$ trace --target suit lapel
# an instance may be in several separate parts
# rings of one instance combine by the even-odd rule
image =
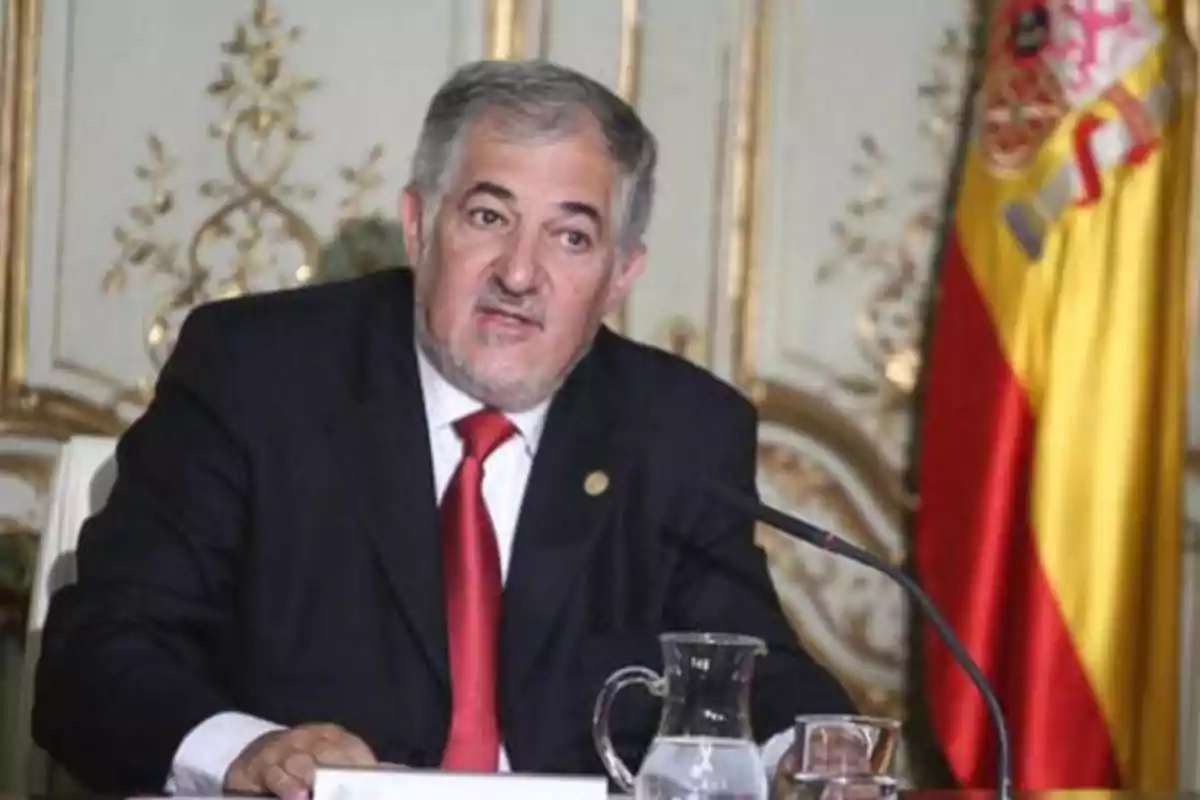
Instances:
[[[615,499],[623,496],[628,450],[619,443],[611,418],[614,406],[605,399],[607,387],[599,378],[595,355],[583,359],[552,403],[524,497],[508,577],[505,584],[502,629],[502,680],[510,689],[510,703],[532,671],[541,649],[552,639],[559,617],[604,530]]]
[[[362,394],[356,407],[342,419],[335,420],[331,432],[335,451],[339,454],[345,489],[360,512],[360,521],[375,549],[395,600],[415,632],[425,656],[447,690],[449,685],[446,625],[436,503],[429,437],[412,340],[411,313],[390,307],[391,322],[383,321],[374,329],[394,332],[394,336],[381,336],[367,347]]]

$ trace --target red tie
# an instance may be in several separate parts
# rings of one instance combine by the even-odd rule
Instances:
[[[457,421],[454,426],[464,445],[464,454],[443,498],[440,515],[452,692],[452,717],[442,767],[450,770],[496,771],[500,741],[496,697],[498,633],[501,592],[501,575],[496,538],[482,495],[483,461],[516,430],[500,411],[485,409]]]

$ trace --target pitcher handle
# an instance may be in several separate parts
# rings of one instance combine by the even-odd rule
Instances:
[[[623,793],[632,795],[635,791],[633,775],[614,749],[609,732],[609,724],[612,703],[621,689],[640,683],[655,697],[665,697],[665,680],[651,669],[639,666],[628,666],[620,669],[610,675],[603,686],[594,706],[593,721],[593,741],[606,769]]]

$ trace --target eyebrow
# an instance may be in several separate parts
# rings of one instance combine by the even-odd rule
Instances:
[[[603,220],[599,211],[596,207],[588,203],[577,201],[565,201],[558,204],[559,208],[571,215],[580,215],[589,218],[599,230],[604,230]]]
[[[485,180],[474,183],[463,197],[467,198],[479,194],[487,195],[503,202],[513,202],[516,198],[514,192],[499,184]],[[558,204],[559,209],[570,215],[581,215],[591,220],[599,230],[603,230],[604,222],[599,210],[592,204],[580,201],[563,201]]]
[[[478,181],[470,187],[469,191],[463,197],[468,197],[478,194],[483,194],[491,196],[501,201],[510,202],[515,200],[515,195],[508,189],[498,184],[488,181]]]

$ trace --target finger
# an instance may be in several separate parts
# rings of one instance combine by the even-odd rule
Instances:
[[[282,763],[283,769],[302,784],[305,789],[312,787],[316,763],[314,757],[309,752],[298,750],[288,755]]]
[[[291,731],[287,735],[271,741],[262,748],[255,756],[255,760],[264,770],[267,765],[275,764],[281,761],[285,756],[294,746],[291,741]]]
[[[317,735],[320,739],[332,741],[337,740],[345,736],[349,735],[345,729],[336,723],[320,723],[312,726],[310,730]]]
[[[332,743],[319,746],[315,751],[314,755],[318,764],[330,766],[372,766],[376,763],[370,751],[363,746],[355,746],[355,742],[343,741],[336,744]]]
[[[317,764],[324,766],[345,766],[354,764],[338,744],[330,742],[323,742],[314,748],[313,756]]]
[[[338,748],[344,755],[346,759],[345,764],[360,766],[375,766],[378,762],[377,757],[368,745],[357,737],[350,734],[346,734],[338,743]]]
[[[267,790],[282,800],[306,800],[308,793],[308,787],[302,783],[295,777],[290,774],[279,764],[272,764],[265,769],[263,775],[263,782]]]

